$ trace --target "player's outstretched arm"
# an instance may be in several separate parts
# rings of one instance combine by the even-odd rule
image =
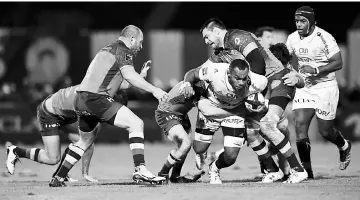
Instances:
[[[147,76],[147,72],[150,68],[151,60],[148,60],[148,61],[144,63],[140,73],[140,76],[144,78],[145,80]],[[121,85],[119,89],[125,90],[130,88],[131,86],[131,85],[128,81],[124,80]]]
[[[153,94],[153,96],[159,100],[159,101],[163,101],[167,99],[168,98],[168,94],[161,89],[156,87],[149,83],[141,76],[135,71],[134,67],[130,66],[126,67],[121,68],[121,72],[125,80],[129,82],[132,85],[138,88],[146,91]]]

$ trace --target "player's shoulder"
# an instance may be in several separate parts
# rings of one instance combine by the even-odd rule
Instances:
[[[288,35],[287,42],[291,42],[297,39],[298,37],[299,39],[299,35],[297,31],[292,32],[289,36]]]
[[[323,29],[319,27],[316,27],[316,31],[315,29],[317,36],[321,36],[320,37],[322,36],[326,38],[333,38],[333,37],[330,33]]]
[[[131,50],[120,40],[118,40],[104,47],[99,51],[102,52],[108,52],[114,55],[125,54],[126,54],[132,55],[133,54]]]
[[[250,32],[238,29],[232,29],[228,31],[227,38],[228,40],[236,43],[237,42],[236,40],[242,41],[240,40],[243,40],[254,39],[251,33]]]

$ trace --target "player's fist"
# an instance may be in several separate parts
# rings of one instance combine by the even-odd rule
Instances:
[[[300,79],[299,81],[300,78],[298,74],[296,72],[292,71],[288,73],[282,77],[283,80],[285,85],[292,86],[294,86],[299,83]]]
[[[182,93],[185,97],[186,98],[191,98],[195,93],[195,92],[193,88],[189,82],[183,82],[180,87],[179,89],[179,93]]]
[[[148,77],[147,76],[147,72],[150,68],[150,65],[152,61],[150,60],[149,60],[144,63],[140,73],[140,75],[144,78]]]
[[[152,93],[154,97],[158,99],[158,101],[162,102],[167,100],[168,98],[168,93],[167,93],[161,89],[160,88],[156,88],[153,92],[154,93]]]
[[[312,67],[308,65],[304,65],[299,68],[299,72],[306,75],[310,75],[311,76],[316,74],[316,72],[315,68]]]

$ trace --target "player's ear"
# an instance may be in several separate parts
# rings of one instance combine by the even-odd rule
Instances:
[[[135,37],[131,37],[130,43],[132,44],[130,45],[134,45],[136,42],[136,38]]]
[[[214,27],[212,32],[213,32],[217,35],[219,35],[220,31],[221,30],[217,27]]]

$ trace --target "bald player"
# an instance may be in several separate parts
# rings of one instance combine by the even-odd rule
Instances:
[[[130,147],[133,155],[135,170],[133,176],[133,180],[137,182],[142,181],[159,183],[166,180],[164,178],[153,175],[145,166],[144,151],[144,125],[142,120],[124,105],[114,101],[113,97],[124,80],[136,87],[144,90],[153,94],[160,102],[166,100],[168,96],[166,92],[150,84],[139,75],[135,70],[133,66],[134,59],[138,52],[142,49],[143,35],[142,31],[136,26],[129,25],[122,30],[118,39],[113,43],[101,49],[92,61],[77,91],[74,102],[74,107],[79,117],[79,130],[81,135],[79,141],[68,146],[69,150],[62,165],[50,183],[50,187],[60,187],[65,185],[63,181],[65,176],[69,171],[81,158],[83,154],[91,145],[95,138],[94,130],[99,122],[104,122],[114,126],[126,129],[129,133]]]

